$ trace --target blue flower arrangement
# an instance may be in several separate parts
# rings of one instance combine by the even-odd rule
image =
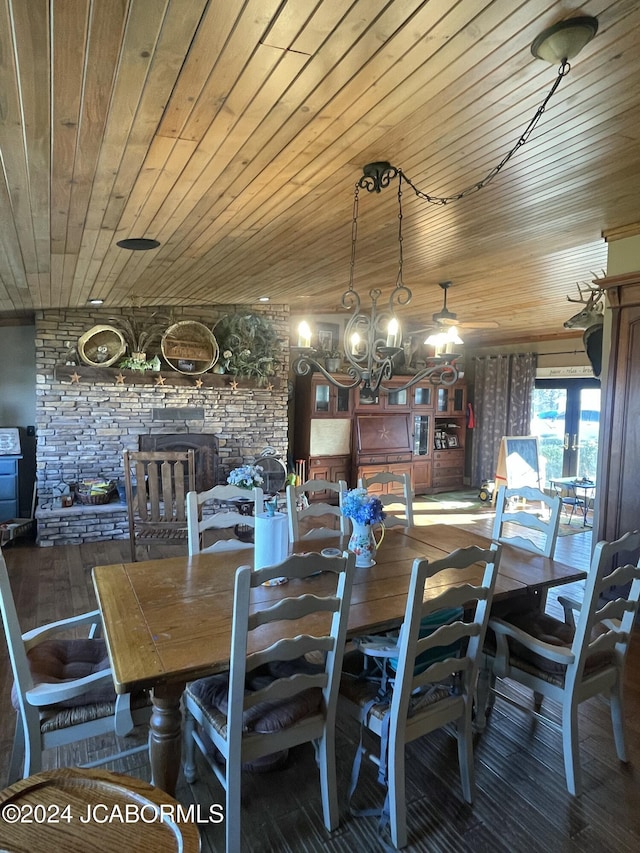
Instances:
[[[250,465],[246,464],[231,471],[227,479],[227,483],[238,486],[242,488],[252,489],[263,484],[265,478],[262,477],[263,467],[259,465]]]
[[[342,506],[342,515],[360,523],[370,524],[381,522],[386,516],[380,499],[367,493],[366,489],[357,489],[348,490],[343,497]]]

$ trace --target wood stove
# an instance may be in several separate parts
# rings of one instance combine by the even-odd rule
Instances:
[[[218,483],[218,439],[215,434],[201,433],[180,433],[174,434],[158,433],[139,436],[139,451],[184,451],[192,449],[195,451],[196,479],[196,491],[201,492],[211,488]]]

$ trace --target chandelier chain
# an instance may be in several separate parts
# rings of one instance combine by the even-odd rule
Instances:
[[[563,78],[567,75],[571,67],[568,61],[564,60],[559,68],[557,77],[544,100],[515,144],[497,165],[493,167],[485,177],[460,192],[450,196],[440,197],[429,194],[419,189],[401,169],[397,170],[401,179],[405,180],[414,191],[416,196],[434,205],[445,205],[453,201],[459,200],[481,190],[494,179],[514,155],[528,140],[543,114],[549,101],[554,94]]]
[[[353,291],[354,287],[355,262],[356,254],[358,221],[359,199],[359,190],[358,183],[355,184],[354,196],[352,216],[352,233],[350,266],[349,279],[349,291]]]
[[[399,256],[398,274],[397,276],[396,287],[403,287],[403,242],[402,225],[403,221],[402,198],[402,174],[399,170],[398,191],[398,234]]]

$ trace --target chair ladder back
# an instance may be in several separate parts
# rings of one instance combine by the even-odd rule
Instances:
[[[382,471],[367,477],[363,476],[358,479],[358,488],[368,489],[372,485],[376,484],[385,485],[393,484],[401,486],[400,490],[386,493],[376,493],[384,508],[393,504],[398,503],[404,506],[404,518],[388,512],[384,522],[385,527],[401,526],[410,527],[414,525],[413,512],[413,491],[411,485],[411,479],[409,473],[398,474]]]
[[[349,535],[349,525],[341,510],[343,496],[347,489],[347,483],[343,480],[333,482],[322,479],[313,479],[296,486],[289,484],[286,489],[287,509],[289,520],[289,537],[292,542],[300,539],[300,521],[309,518],[316,518],[321,516],[328,515],[338,518],[340,529],[335,531],[335,535]],[[301,494],[319,492],[320,491],[334,491],[338,497],[338,504],[334,505],[323,502],[312,502],[306,507],[298,510],[298,499]],[[319,530],[324,533],[330,532],[325,527]]]
[[[498,491],[492,538],[497,541],[548,557],[553,555],[557,539],[562,505],[560,495],[549,496],[541,490],[531,487],[509,488],[502,486]],[[540,503],[545,506],[548,517],[544,518],[524,509],[509,509],[510,501],[518,498],[524,499],[527,503]],[[533,531],[533,537],[526,536],[527,531]]]
[[[255,527],[255,516],[264,512],[264,494],[261,486],[248,490],[232,484],[215,486],[201,493],[190,491],[187,495],[185,503],[187,516],[188,546],[190,555],[196,554],[204,550],[203,534],[208,530],[223,530],[240,525],[244,527]],[[253,499],[254,515],[245,515],[235,508],[209,511],[209,507],[205,512],[205,503],[231,502],[234,498]],[[242,543],[238,540],[220,540],[213,545],[231,549],[231,545],[226,546],[226,542],[237,542],[238,546],[248,547],[251,543]]]
[[[195,491],[195,451],[191,449],[186,451],[124,451],[124,465],[132,559],[136,559],[135,541],[137,535],[149,539],[158,538],[179,540],[187,538],[187,523],[186,496],[189,491]]]
[[[415,688],[444,679],[449,674],[460,672],[464,677],[464,696],[470,696],[474,687],[489,616],[489,608],[494,592],[502,547],[494,542],[489,549],[481,549],[476,546],[456,550],[446,557],[433,561],[416,559],[413,565],[404,622],[400,633],[396,688],[393,695],[391,713],[400,720],[406,717],[411,696]],[[451,589],[424,603],[424,591],[429,579],[442,571],[463,570],[478,562],[485,562],[482,580],[478,585],[466,583]],[[421,621],[427,616],[454,610],[464,608],[469,615],[438,627],[426,636],[420,637]],[[431,651],[436,659],[421,671],[418,663],[421,656]],[[467,641],[465,654],[446,652],[453,647],[460,647],[461,641]],[[443,650],[439,655],[437,649]]]
[[[634,531],[613,542],[600,541],[595,547],[589,573],[586,580],[583,600],[576,626],[572,648],[575,662],[567,667],[567,680],[581,678],[588,658],[595,653],[611,651],[624,658],[627,652],[640,597],[640,531]],[[639,556],[636,564],[626,563],[615,557],[632,552]],[[608,591],[614,587],[618,590],[616,598],[609,600]],[[592,632],[597,625],[599,630],[595,639]],[[570,670],[575,669],[575,676]]]

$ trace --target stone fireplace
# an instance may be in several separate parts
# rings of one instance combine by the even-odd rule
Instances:
[[[59,507],[56,498],[72,483],[87,477],[102,477],[123,483],[123,450],[147,449],[148,442],[161,449],[176,441],[200,454],[201,468],[198,490],[225,481],[231,469],[256,459],[268,445],[286,459],[288,443],[287,390],[289,315],[287,306],[269,306],[268,310],[254,309],[269,318],[282,342],[282,363],[272,389],[244,381],[234,386],[220,376],[199,385],[196,376],[183,376],[163,367],[159,379],[145,384],[116,380],[117,369],[90,370],[65,364],[79,337],[96,323],[115,323],[119,311],[98,309],[37,312],[36,323],[37,402],[37,541],[41,546],[128,537],[126,505],[115,502],[102,505]],[[196,319],[211,328],[220,317],[237,309],[237,305],[208,308],[173,310],[173,319]],[[149,315],[162,309],[145,309]],[[136,318],[146,313],[136,309]]]

